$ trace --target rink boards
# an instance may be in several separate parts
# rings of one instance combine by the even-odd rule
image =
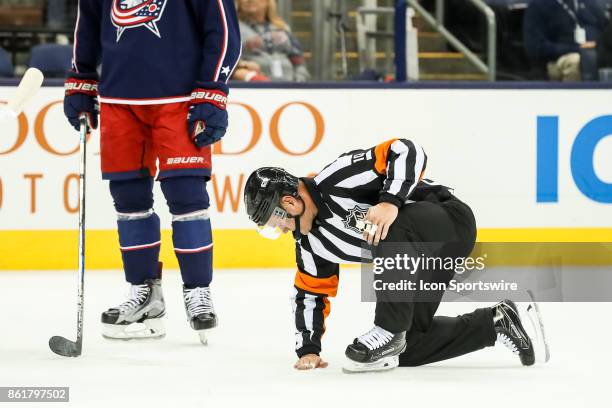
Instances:
[[[424,89],[403,88],[365,89],[328,89],[317,87],[294,89],[234,89],[231,95],[230,128],[223,142],[214,146],[213,177],[209,185],[215,244],[214,260],[217,267],[290,267],[294,261],[292,241],[287,238],[272,242],[257,236],[243,211],[242,187],[250,172],[260,166],[281,166],[298,175],[315,174],[342,152],[372,146],[389,138],[405,137],[422,144],[429,157],[426,176],[454,188],[457,195],[473,207],[479,226],[479,240],[502,242],[574,242],[579,241],[612,242],[612,137],[612,90],[606,89]],[[67,269],[76,265],[78,167],[77,136],[62,116],[62,87],[45,87],[18,120],[0,126],[0,269]],[[120,267],[114,212],[106,184],[100,177],[99,134],[94,132],[89,141],[87,196],[87,267],[108,269]],[[171,267],[176,267],[169,230],[163,231],[162,260]],[[171,220],[158,186],[155,207],[167,229]],[[0,100],[6,100],[14,88],[0,86]]]

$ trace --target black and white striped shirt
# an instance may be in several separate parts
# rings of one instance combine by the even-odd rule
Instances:
[[[364,219],[368,209],[381,202],[388,202],[400,207],[410,202],[419,201],[434,186],[441,187],[430,181],[421,179],[428,159],[422,147],[412,141],[404,139],[393,139],[369,149],[351,151],[340,156],[314,177],[301,179],[319,211],[309,234],[296,241],[296,253],[297,271],[295,279],[293,309],[296,322],[296,351],[299,356],[311,353],[319,354],[321,347],[321,337],[325,329],[325,318],[329,312],[329,298],[336,295],[340,263],[360,263],[372,259],[357,222]]]

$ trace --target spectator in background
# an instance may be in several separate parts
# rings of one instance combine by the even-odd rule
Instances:
[[[596,57],[595,48],[601,32],[605,28],[606,20],[604,13],[597,0],[532,0],[525,14],[524,27],[524,40],[527,52],[534,62],[543,66],[546,70],[550,79],[565,81],[579,81],[584,76],[581,72],[588,72],[587,66],[597,66],[592,59]],[[588,74],[594,77],[593,73]]]
[[[276,0],[237,0],[237,9],[240,22],[240,28],[243,45],[243,56],[244,60],[256,63],[259,67],[262,74],[274,81],[305,81],[309,79],[310,75],[306,67],[302,50],[298,41],[290,31],[289,26],[277,15]]]
[[[238,64],[232,76],[232,79],[235,80],[248,82],[253,81],[265,82],[269,82],[271,80],[263,74],[262,74],[260,66],[254,62],[241,59]]]
[[[612,68],[612,19],[610,19],[605,30],[603,32],[600,37],[600,40],[597,45],[598,60],[598,64],[599,68]]]

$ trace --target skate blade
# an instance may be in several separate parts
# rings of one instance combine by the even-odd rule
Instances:
[[[132,340],[155,339],[160,339],[166,336],[165,329],[162,319],[148,319],[141,323],[134,323],[127,325],[102,324],[102,336],[107,339],[112,340]]]
[[[526,291],[532,300],[526,305],[525,314],[527,318],[528,325],[531,329],[529,334],[532,339],[535,352],[536,361],[543,363],[550,361],[550,351],[545,334],[543,321],[541,315],[538,304],[535,300],[533,292],[529,290]]]
[[[201,329],[196,329],[192,323],[191,325],[192,329],[194,329],[198,335],[200,342],[205,346],[209,345],[208,344],[208,333],[212,330],[217,327],[218,323],[215,319],[213,324],[208,327]]]
[[[211,330],[208,329],[206,330],[199,330],[197,331],[199,338],[200,342],[205,346],[208,346],[208,337],[207,333]]]
[[[347,362],[342,369],[344,373],[349,374],[361,373],[368,372],[375,372],[386,371],[390,370],[399,366],[399,356],[397,355],[395,356],[387,357],[380,360],[376,362],[370,363],[360,363],[349,360]]]

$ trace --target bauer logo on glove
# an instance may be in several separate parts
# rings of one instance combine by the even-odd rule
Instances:
[[[189,129],[190,135],[196,145],[200,148],[213,144],[218,141],[225,135],[228,125],[228,116],[226,112],[228,88],[226,84],[222,83],[207,83],[199,82],[191,95],[190,105],[188,117]]]
[[[65,83],[65,89],[66,95],[72,95],[77,93],[81,93],[86,94],[93,96],[97,96],[98,86],[96,81],[80,81],[73,78],[68,78]]]
[[[98,77],[96,73],[78,73],[70,71],[64,85],[65,90],[64,107],[64,113],[68,120],[75,130],[80,130],[80,123],[79,118],[84,112],[87,116],[89,128],[97,129],[98,125],[99,106],[98,101]]]
[[[226,110],[227,101],[227,97],[225,93],[219,91],[215,91],[195,89],[191,95],[191,104],[204,103],[212,103],[220,109]]]

